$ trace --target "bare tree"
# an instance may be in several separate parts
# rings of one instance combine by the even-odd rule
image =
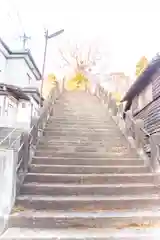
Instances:
[[[102,59],[102,55],[100,51],[99,51],[97,47],[85,44],[86,45],[72,44],[73,45],[69,44],[71,45],[67,47],[67,51],[64,49],[59,49],[59,52],[62,59],[65,65],[66,65],[73,68],[75,71],[76,72],[82,72],[92,68],[94,66],[98,64],[96,63]]]

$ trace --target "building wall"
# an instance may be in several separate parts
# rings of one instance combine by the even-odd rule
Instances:
[[[150,133],[153,133],[155,131],[160,130],[160,96],[158,99],[154,101],[144,109],[138,113],[135,117],[136,118],[140,118],[144,120],[145,129]]]
[[[18,103],[18,109],[16,118],[17,122],[25,123],[25,122],[29,123],[28,122],[30,123],[31,119],[31,103],[30,101],[20,100]]]
[[[135,97],[132,102],[132,112],[135,117],[136,118],[140,118],[144,120],[145,129],[150,133],[152,133],[155,131],[160,130],[160,70],[159,70],[153,75],[151,83],[140,95]],[[142,100],[140,104],[139,98],[143,99],[143,101]]]
[[[8,96],[2,95],[1,94],[0,99],[1,112],[0,119],[0,127],[12,127],[14,126],[16,121],[17,111],[18,101],[14,98],[12,96]]]
[[[20,87],[26,87],[28,86],[37,87],[37,81],[34,75],[31,70],[26,63],[24,59],[19,59],[13,58],[15,59],[9,59],[7,60],[6,73],[5,83],[19,86]]]
[[[39,106],[37,102],[31,97],[32,111],[32,117],[37,117],[38,115],[39,110]]]
[[[0,96],[0,117],[3,115],[4,111],[4,106],[5,96],[1,95]]]
[[[31,101],[21,100],[23,99],[19,100],[19,101],[11,96],[8,96],[0,95],[0,127],[4,127],[23,128],[29,129],[32,119],[38,116],[38,106],[37,102],[33,99],[29,100]]]
[[[6,67],[7,61],[5,57],[1,51],[0,52],[0,83],[4,82],[5,78]]]

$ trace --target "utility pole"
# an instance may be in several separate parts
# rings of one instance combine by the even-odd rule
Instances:
[[[26,43],[29,42],[27,41],[31,39],[31,37],[27,36],[25,32],[22,37],[21,35],[20,38],[22,40],[23,46],[23,50],[26,50]]]
[[[45,40],[44,52],[43,57],[42,73],[42,79],[40,93],[40,107],[42,107],[42,103],[43,103],[42,99],[43,93],[44,77],[45,67],[46,62],[47,48],[48,44],[48,40],[53,38],[63,33],[64,31],[64,29],[62,29],[49,35],[48,30],[49,29],[46,29],[44,34]]]

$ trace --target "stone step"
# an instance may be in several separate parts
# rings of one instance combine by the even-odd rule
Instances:
[[[38,148],[45,149],[43,148],[49,149],[47,148],[56,149],[62,149],[64,147],[78,147],[82,148],[82,147],[86,148],[95,147],[93,148],[102,147],[106,147],[106,149],[112,147],[124,147],[124,145],[129,147],[129,143],[122,140],[121,142],[119,141],[113,143],[113,142],[106,143],[104,142],[99,141],[99,142],[81,142],[76,141],[72,142],[66,142],[68,141],[62,142],[57,142],[55,139],[54,141],[50,140],[51,141],[44,141],[39,143]]]
[[[101,125],[98,127],[94,127],[90,126],[90,123],[89,123],[84,126],[78,125],[79,124],[75,125],[71,126],[73,125],[66,127],[68,126],[54,126],[54,122],[51,128],[51,126],[45,126],[47,127],[43,130],[47,132],[51,131],[54,132],[54,131],[63,132],[61,131],[66,132],[73,132],[77,133],[75,132],[81,132],[79,133],[83,132],[87,134],[88,133],[96,133],[103,134],[104,132],[106,133],[111,132],[116,133],[120,133],[120,130],[116,127],[118,126],[109,126],[107,125],[102,127]]]
[[[55,240],[59,239],[66,240],[109,240],[144,240],[159,240],[160,238],[160,229],[157,227],[153,227],[147,228],[143,227],[139,227],[138,224],[135,224],[135,227],[130,227],[128,228],[124,226],[116,228],[84,228],[82,227],[81,229],[69,228],[54,229],[34,228],[33,226],[30,228],[19,228],[17,223],[17,228],[11,228],[7,230],[4,235],[0,237],[0,239],[5,240],[36,240],[34,239],[41,240]],[[41,225],[37,223],[40,222],[38,218],[36,216],[36,225]],[[26,221],[25,219],[24,222]]]
[[[92,116],[90,115],[92,114],[85,114],[84,111],[81,113],[79,113],[75,112],[75,114],[72,110],[72,112],[68,114],[67,112],[67,114],[63,113],[63,115],[60,115],[56,114],[55,116],[51,116],[49,120],[50,121],[63,121],[68,120],[68,119],[72,121],[77,120],[82,121],[84,120],[96,122],[108,122],[110,119],[111,124],[112,122],[111,118],[106,119],[108,118],[107,117],[102,119],[102,116],[96,116],[98,117]]]
[[[31,182],[52,183],[64,183],[85,184],[108,184],[137,183],[155,183],[159,182],[160,176],[159,178],[159,174],[146,173],[122,174],[119,173],[115,174],[61,174],[37,173],[27,173],[26,178],[25,177],[26,182]]]
[[[87,184],[83,185],[79,184],[68,184],[40,183],[25,183],[21,189],[21,194],[34,195],[51,195],[49,196],[63,195],[67,196],[71,195],[75,196],[86,195],[103,195],[105,196],[118,195],[120,196],[130,194],[139,194],[137,195],[146,194],[155,194],[160,192],[160,185],[155,185],[151,183],[143,184],[138,183],[122,184],[91,184],[87,185]]]
[[[50,132],[55,133],[53,132],[57,133],[55,132],[65,133],[67,134],[71,132],[71,133],[75,133],[76,135],[76,133],[91,134],[103,134],[101,135],[113,133],[114,134],[118,134],[121,132],[118,129],[114,128],[109,128],[107,127],[102,129],[98,129],[87,127],[89,128],[84,129],[84,128],[79,129],[77,128],[72,128],[68,129],[64,128],[45,128],[45,133],[49,133]]]
[[[120,229],[127,228],[131,228],[131,226],[135,226],[140,228],[141,225],[149,225],[150,222],[152,226],[160,224],[160,213],[157,208],[157,212],[149,210],[141,211],[128,211],[130,212],[124,210],[120,211],[116,211],[86,212],[68,212],[40,211],[26,210],[17,213],[13,213],[9,222],[9,227],[16,227],[21,226],[21,228],[28,228],[34,226],[34,228],[50,229],[59,228],[72,228],[76,227],[77,231],[79,229],[97,228],[101,228],[102,233],[104,228],[111,228]]]
[[[101,137],[97,138],[99,137],[94,138],[85,136],[71,136],[67,135],[69,136],[42,136],[41,140],[40,138],[40,143],[48,142],[49,143],[55,142],[60,143],[88,143],[86,144],[95,143],[106,143],[104,144],[112,143],[114,144],[119,143],[125,141],[127,143],[125,138],[124,137],[122,138],[119,136],[112,138],[114,137],[108,137],[106,136],[105,138]]]
[[[120,152],[116,151],[118,152],[111,151],[113,152],[95,152],[94,153],[90,152],[71,152],[69,148],[69,151],[67,152],[65,148],[64,150],[66,151],[56,152],[55,152],[51,150],[42,149],[40,150],[41,149],[37,150],[36,149],[35,156],[46,157],[73,157],[92,158],[96,158],[115,157],[136,157],[136,154],[132,154],[134,153],[129,151],[129,150],[124,152],[124,150]]]
[[[123,145],[124,146],[120,145],[119,146],[111,145],[112,144],[105,146],[101,145],[97,146],[76,146],[70,145],[70,146],[66,144],[66,145],[57,146],[49,145],[37,146],[37,151],[41,151],[43,150],[48,152],[52,151],[53,153],[55,152],[57,153],[66,152],[73,153],[71,152],[82,153],[80,152],[86,153],[84,152],[91,153],[99,153],[104,152],[104,154],[105,155],[107,151],[111,151],[115,153],[118,152],[123,152],[123,153],[128,151],[127,147]]]
[[[100,124],[95,124],[91,122],[82,124],[83,123],[76,122],[78,123],[66,123],[54,122],[52,123],[48,123],[46,124],[46,128],[44,129],[54,129],[52,130],[57,129],[57,130],[60,129],[65,129],[67,130],[72,128],[73,129],[77,129],[81,130],[81,129],[85,130],[90,129],[98,129],[96,130],[103,129],[116,129],[117,127],[118,126],[107,124],[102,123]]]
[[[69,119],[65,119],[61,120],[55,119],[54,121],[52,120],[53,121],[49,120],[48,123],[48,124],[52,124],[56,123],[54,124],[65,125],[69,125],[67,126],[72,125],[72,126],[76,125],[85,126],[83,125],[88,126],[94,126],[95,129],[97,127],[95,126],[101,127],[105,127],[103,128],[107,127],[108,123],[108,121],[98,120],[100,121],[90,121],[86,119],[87,120],[83,119],[85,120],[75,119],[76,120],[71,119],[73,120]],[[116,126],[115,127],[116,129]]]
[[[92,173],[134,173],[144,173],[149,172],[149,168],[148,168],[144,166],[120,166],[122,165],[116,166],[109,166],[95,165],[97,166],[91,165],[58,165],[32,164],[30,167],[30,172],[35,173],[69,173],[67,174],[74,173],[76,174],[81,173],[85,174]]]
[[[75,115],[68,114],[64,115],[66,114],[59,116],[61,115],[57,116],[59,115],[55,115],[55,117],[51,117],[49,120],[49,122],[56,122],[54,121],[63,122],[68,121],[75,122],[73,121],[81,122],[83,121],[97,123],[109,123],[107,122],[111,123],[112,120],[104,118],[99,116],[100,117],[93,117],[85,115],[82,116],[83,112],[82,114],[76,114],[75,112]]]
[[[78,137],[98,138],[107,139],[112,136],[112,137],[116,136],[115,137],[121,136],[119,137],[125,137],[121,134],[120,136],[120,132],[109,130],[105,130],[101,133],[89,131],[87,132],[88,131],[84,132],[80,132],[77,128],[77,132],[73,131],[46,131],[42,134],[45,136],[51,136],[49,137],[56,136],[69,136],[67,135],[71,136]]]
[[[69,125],[64,126],[62,125],[63,126],[57,125],[55,127],[54,123],[51,125],[47,125],[45,129],[43,130],[47,131],[51,131],[49,130],[55,131],[53,130],[59,131],[63,130],[64,131],[77,131],[77,128],[79,132],[83,131],[87,131],[92,130],[100,132],[100,133],[107,129],[108,130],[114,130],[116,129],[115,125],[111,126],[113,125],[107,125],[104,127],[102,127],[100,126],[96,128],[88,126],[82,126],[80,125],[79,127],[78,123],[76,127],[76,125],[72,126],[73,125],[69,126],[71,125],[67,126]]]
[[[134,166],[144,166],[144,161],[133,157],[131,158],[123,158],[115,157],[109,158],[105,157],[101,158],[91,157],[93,158],[77,157],[40,157],[34,156],[32,162],[34,164],[56,165],[85,165],[100,166],[98,165],[107,166],[119,166],[119,165],[123,166],[130,165],[131,167]]]
[[[80,127],[88,126],[96,128],[98,127],[102,128],[106,128],[108,126],[113,126],[114,128],[114,125],[108,123],[108,121],[97,121],[99,122],[92,121],[88,122],[90,121],[81,121],[77,120],[79,121],[74,120],[76,121],[71,120],[73,121],[69,121],[65,120],[61,121],[55,119],[53,122],[53,120],[49,120],[47,124],[48,127],[50,124],[50,127],[54,125],[55,126],[69,126],[67,127],[72,126],[82,126]],[[115,126],[116,128],[116,125]]]
[[[51,127],[56,126],[54,125],[59,126],[61,124],[63,125],[61,126],[66,125],[67,128],[74,127],[76,125],[82,126],[83,127],[87,127],[84,125],[84,121],[79,121],[78,118],[76,122],[75,123],[72,119],[71,124],[69,120],[68,122],[67,119],[65,119],[62,121],[58,120],[60,121],[54,121],[57,119],[53,120],[49,119],[46,125],[47,126],[53,126]],[[117,128],[117,126],[113,120],[111,119],[112,120],[103,119],[103,117],[100,117],[99,121],[94,121],[88,120],[87,122],[85,119],[85,123],[86,121],[88,126],[90,123],[91,125],[96,126],[99,128],[108,127]],[[64,120],[66,120],[66,124],[65,124]],[[101,126],[100,124],[101,122]],[[54,124],[55,122],[55,125]],[[67,124],[68,123],[70,124]]]
[[[92,195],[88,196],[58,196],[58,197],[38,195],[21,195],[17,197],[16,205],[25,209],[45,210],[46,209],[54,211],[55,210],[64,210],[64,211],[68,210],[84,212],[89,211],[97,211],[121,209],[123,210],[132,209],[147,209],[155,207],[159,207],[160,198],[160,194],[154,194],[150,195],[134,195],[112,196],[96,196]]]

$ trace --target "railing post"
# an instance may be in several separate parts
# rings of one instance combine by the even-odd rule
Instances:
[[[142,131],[142,130],[144,127],[144,121],[141,119],[136,119],[134,123],[135,123],[134,125],[134,129],[135,135],[134,133],[135,138],[135,142],[137,149],[142,149],[144,145],[144,135]]]
[[[29,155],[29,137],[28,132],[24,132],[23,139],[24,144],[23,153],[24,168],[24,172],[26,173],[28,169]]]
[[[63,77],[62,82],[62,87],[61,92],[63,93],[65,90],[65,77]]]
[[[112,105],[112,97],[111,93],[109,93],[107,99],[108,105],[108,109],[111,109]]]
[[[107,107],[108,109],[109,107],[109,94],[110,93],[106,92],[104,94],[104,102]]]
[[[133,135],[132,130],[131,132],[132,126],[133,124],[131,120],[132,116],[132,114],[131,110],[128,110],[126,113],[125,124],[126,122],[126,134],[129,136],[133,137]]]
[[[112,112],[113,116],[117,116],[118,110],[117,103],[116,105],[116,100],[112,98]]]
[[[158,172],[160,169],[160,133],[155,133],[151,135],[149,139],[150,143],[151,151],[151,166],[154,172]]]

